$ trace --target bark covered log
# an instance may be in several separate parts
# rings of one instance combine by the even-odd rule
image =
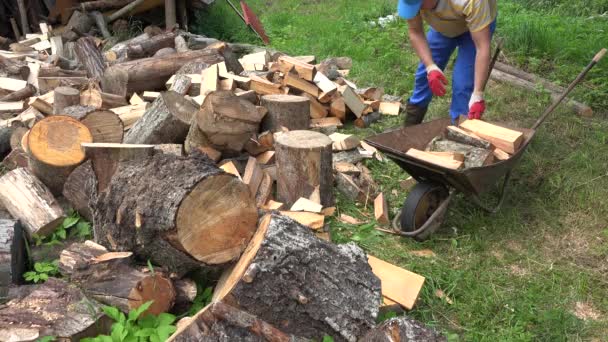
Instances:
[[[94,205],[95,239],[112,250],[132,251],[139,257],[167,267],[171,270],[181,274],[204,265],[222,265],[238,257],[255,230],[257,212],[247,186],[236,178],[222,171],[208,158],[201,156],[187,158],[161,153],[149,158],[124,162],[120,164],[108,188],[98,196]]]
[[[277,172],[277,192],[278,200],[289,207],[301,197],[307,198],[320,203],[325,207],[333,206],[332,140],[324,134],[311,131],[290,131],[280,135],[275,141]],[[311,198],[316,193],[317,198]]]
[[[55,88],[54,93],[53,114],[63,114],[66,107],[74,106],[80,104],[80,92],[76,89],[69,87],[62,87],[64,86]]]
[[[484,166],[490,164],[493,160],[493,154],[491,150],[489,150],[460,143],[449,140],[433,139],[429,144],[428,149],[429,151],[438,152],[455,152],[464,154],[465,158],[464,163],[465,168],[470,168]]]
[[[405,316],[402,316],[389,319],[370,331],[360,339],[360,342],[392,342],[396,341],[409,342],[443,342],[448,340],[446,338],[430,328],[415,320]]]
[[[32,96],[36,93],[36,89],[33,85],[29,84],[23,88],[19,90],[0,98],[0,102],[3,102],[18,101],[26,99]]]
[[[285,216],[267,215],[261,221],[257,232],[234,268],[225,272],[214,291],[214,300],[234,305],[289,333],[307,338],[321,340],[325,334],[332,336],[336,341],[355,341],[374,326],[381,300],[380,281],[372,272],[364,252],[354,244],[336,245],[317,238],[310,229]]]
[[[62,37],[67,41],[72,41],[76,40],[80,36],[75,32],[87,33],[91,28],[94,24],[94,20],[85,13],[78,11],[74,11],[71,16],[63,32]]]
[[[109,327],[108,321],[105,317],[98,303],[87,299],[80,290],[59,279],[51,278],[41,285],[34,285],[17,298],[13,299],[0,309],[0,341],[34,341],[45,336],[54,336],[56,340],[67,341],[77,341],[83,338],[96,336],[105,332]]]
[[[44,236],[53,231],[64,218],[64,212],[48,189],[30,172],[26,169],[22,168],[18,168],[5,174],[0,180],[0,202],[11,214],[11,216],[21,221],[29,236],[36,234],[40,236]]]
[[[117,63],[127,61],[127,49],[130,44],[136,44],[144,41],[150,38],[150,35],[147,33],[142,33],[142,34],[125,41],[116,44],[105,54],[108,61]]]
[[[87,76],[98,81],[102,79],[106,66],[104,58],[100,50],[95,43],[95,40],[91,37],[82,37],[76,41],[75,48],[75,52],[78,57],[78,60],[83,64],[84,68],[87,72]]]
[[[153,273],[145,272],[132,264],[131,253],[110,253],[106,248],[91,241],[87,241],[83,243],[75,243],[61,252],[59,260],[59,268],[62,274],[70,279],[70,282],[80,287],[88,297],[96,300],[104,304],[116,307],[122,311],[127,312],[138,307],[148,301],[153,300],[154,302],[146,312],[155,315],[169,311],[175,302],[176,293],[172,281],[158,272]]]
[[[207,306],[193,317],[187,319],[188,323],[179,329],[169,338],[168,342],[209,341],[207,342],[232,341],[257,341],[261,342],[265,341],[282,342],[303,342],[308,341],[308,339],[297,337],[283,332],[253,315],[220,302]]]
[[[25,245],[25,236],[21,225],[18,221],[10,220],[0,219],[0,303],[4,302],[8,295],[9,286],[15,284],[21,284],[23,280],[23,274],[26,269],[26,261],[27,259]]]
[[[165,48],[173,48],[175,45],[175,40],[176,34],[173,32],[166,32],[161,34],[153,36],[147,40],[142,41],[135,44],[130,44],[127,48],[127,58],[131,60],[147,57],[154,55],[156,51]]]
[[[261,104],[268,109],[268,113],[264,119],[262,126],[264,130],[268,130],[274,132],[281,131],[281,126],[291,130],[305,130],[309,128],[310,118],[310,100],[305,97],[290,95],[266,95],[261,98]]]
[[[207,49],[205,50],[189,51],[162,57],[155,57],[147,58],[115,64],[106,69],[102,82],[102,87],[103,91],[119,95],[126,97],[128,93],[138,92],[148,90],[163,89],[167,80],[182,66],[187,63],[193,61],[199,61],[211,64],[222,62],[223,58],[217,49]]]
[[[70,203],[77,212],[90,222],[94,221],[93,220],[92,210],[90,205],[97,195],[97,181],[91,165],[91,161],[87,161],[79,166],[71,172],[64,185],[62,194]]]
[[[85,90],[81,92],[80,97],[80,104],[92,106],[98,109],[109,109],[128,105],[125,97],[100,91],[97,87],[92,86]]]

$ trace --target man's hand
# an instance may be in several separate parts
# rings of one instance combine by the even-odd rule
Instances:
[[[426,68],[427,74],[428,83],[430,88],[432,92],[435,96],[444,96],[446,93],[445,85],[447,85],[447,80],[445,76],[439,67],[434,64],[432,64]]]
[[[485,105],[485,101],[483,99],[483,93],[479,92],[473,92],[469,102],[469,108],[468,119],[481,119],[486,109]]]

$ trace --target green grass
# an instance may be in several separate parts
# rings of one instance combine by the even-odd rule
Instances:
[[[331,220],[332,238],[337,242],[355,241],[369,253],[423,275],[427,280],[416,308],[408,314],[438,329],[452,340],[471,341],[603,341],[608,335],[608,126],[604,119],[608,98],[608,60],[603,60],[577,90],[574,97],[588,102],[596,111],[596,119],[582,119],[560,107],[541,128],[514,173],[503,208],[497,215],[488,215],[460,195],[454,200],[442,229],[423,243]],[[336,0],[331,2],[312,0],[250,0],[250,4],[259,15],[272,41],[272,48],[294,55],[314,54],[320,59],[332,56],[351,56],[354,62],[349,78],[361,86],[383,86],[386,93],[407,97],[412,88],[417,59],[409,47],[404,23],[396,22],[383,29],[369,26],[368,21],[394,12],[395,1]],[[608,23],[602,18],[587,18],[603,13],[606,1],[542,1],[542,6],[533,1],[500,1],[499,35],[506,37],[504,59],[563,84],[568,84],[608,39]],[[490,82],[487,92],[488,119],[530,127],[550,102],[550,98]],[[228,40],[260,44],[221,3],[199,20],[200,30]],[[374,161],[366,162],[388,199],[392,216],[396,213],[407,194],[398,185],[407,176],[395,163]],[[373,223],[373,211],[370,205],[352,203],[336,193],[338,213],[345,213]],[[357,129],[348,124],[345,130],[365,137],[401,123],[402,117],[387,118],[367,129]],[[428,119],[447,116],[447,97],[433,102]],[[584,320],[576,316],[576,303],[587,303],[600,318]],[[437,257],[426,258],[414,256],[410,250],[432,249]],[[449,304],[435,295],[437,289],[443,290],[454,302]]]

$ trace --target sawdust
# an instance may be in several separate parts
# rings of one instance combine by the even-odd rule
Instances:
[[[590,303],[576,302],[574,307],[573,314],[580,319],[587,321],[588,320],[600,320],[601,316],[600,312],[595,309]]]

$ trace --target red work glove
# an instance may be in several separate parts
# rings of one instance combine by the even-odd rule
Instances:
[[[483,93],[479,92],[474,92],[471,97],[469,103],[469,108],[468,119],[481,119],[486,109],[485,105],[485,101],[483,99]]]
[[[440,68],[437,65],[433,64],[426,68],[427,74],[428,83],[430,88],[432,92],[435,96],[443,96],[446,94],[445,85],[447,85],[447,80]]]

